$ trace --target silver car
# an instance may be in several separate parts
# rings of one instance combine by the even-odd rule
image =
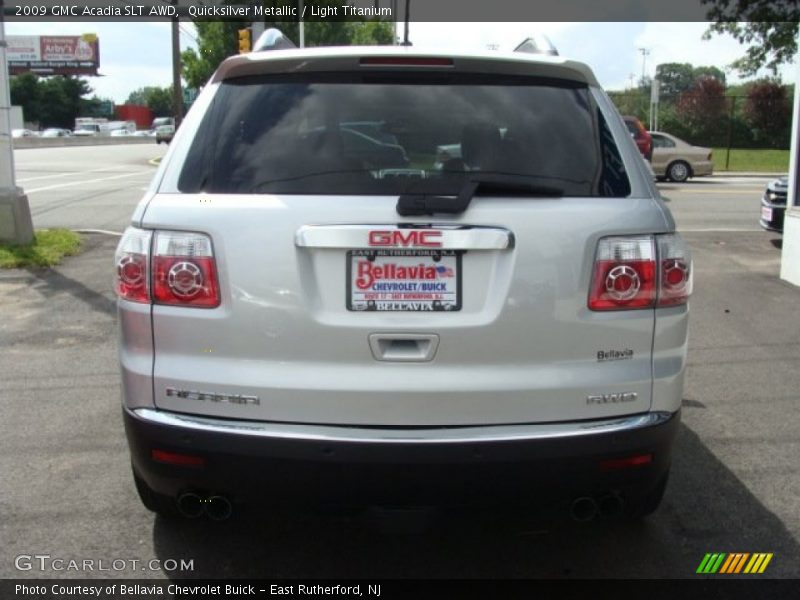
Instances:
[[[451,55],[406,48],[349,48],[259,51],[225,60],[195,101],[115,252],[124,417],[137,489],[145,506],[164,515],[226,519],[238,504],[281,505],[551,505],[569,510],[575,519],[651,513],[665,491],[682,399],[692,267],[688,251],[618,113],[586,65],[559,57],[511,53]],[[367,154],[347,146],[343,123],[375,122],[408,156],[408,167],[399,166],[391,153]],[[437,147],[456,141],[462,151],[437,169]]]

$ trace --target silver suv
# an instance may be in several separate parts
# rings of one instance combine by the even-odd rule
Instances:
[[[226,518],[238,503],[380,505],[532,504],[546,499],[561,503],[580,521],[611,514],[643,515],[655,510],[664,494],[682,397],[692,273],[689,253],[624,123],[586,65],[558,57],[513,53],[450,55],[402,47],[259,51],[225,60],[203,91],[177,134],[116,253],[124,416],[137,488],[145,506],[159,513]]]

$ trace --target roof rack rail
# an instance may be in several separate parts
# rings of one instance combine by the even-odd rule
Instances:
[[[522,52],[555,56],[559,55],[558,50],[547,36],[543,34],[537,34],[523,40],[518,46],[514,48],[514,52]]]
[[[277,28],[270,28],[263,32],[256,41],[253,46],[252,51],[256,52],[286,49],[294,49],[298,47]]]

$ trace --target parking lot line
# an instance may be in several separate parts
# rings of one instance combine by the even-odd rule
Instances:
[[[106,181],[135,176],[137,175],[148,174],[153,175],[151,170],[143,171],[145,170],[108,177],[87,180],[83,180],[60,184],[57,184],[40,188],[25,190],[26,195],[38,192],[67,187],[86,184]]]

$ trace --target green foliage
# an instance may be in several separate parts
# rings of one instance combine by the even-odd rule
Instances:
[[[166,87],[148,86],[132,91],[125,103],[146,106],[153,112],[156,117],[160,117],[171,116],[173,112],[172,99],[172,87]]]
[[[198,43],[197,51],[190,48],[181,54],[183,66],[183,76],[189,87],[200,89],[204,86],[221,62],[226,58],[238,53],[238,30],[250,26],[250,23],[221,21],[195,21]],[[394,30],[391,22],[366,19],[357,20],[354,16],[347,21],[330,20],[306,22],[304,26],[305,45],[309,47],[339,45],[373,45],[393,43]],[[299,45],[299,24],[295,22],[265,23],[266,28],[277,27],[294,43]],[[338,0],[309,0],[305,5],[330,6],[338,6],[342,3]],[[278,6],[285,5],[286,1],[264,0],[263,5],[268,6]]]
[[[82,97],[89,94],[92,90],[87,81],[78,77],[66,76],[55,76],[42,78],[30,73],[24,73],[11,78],[11,98],[12,104],[22,106],[25,120],[31,122],[38,122],[41,127],[53,127],[72,128],[76,117],[80,115],[84,101]]]
[[[721,147],[712,148],[715,170],[748,171],[758,171],[785,174],[789,169],[789,151],[772,149],[742,149],[734,148],[730,150],[729,158],[727,148]]]
[[[10,244],[0,244],[0,268],[48,267],[58,264],[64,256],[70,256],[78,253],[81,246],[81,238],[77,233],[64,229],[36,230],[33,244],[23,246]]]
[[[656,67],[656,77],[660,82],[660,93],[664,96],[676,96],[689,90],[697,79],[701,77],[711,77],[718,80],[724,86],[726,82],[726,77],[723,71],[716,67],[712,66],[703,66],[695,67],[688,63],[662,63]]]
[[[797,51],[798,22],[800,18],[800,5],[796,2],[777,2],[773,0],[701,0],[705,4],[711,5],[706,19],[713,22],[703,37],[708,40],[713,34],[729,34],[742,44],[749,45],[744,55],[730,65],[743,76],[753,76],[762,67],[768,68],[775,74],[780,65],[791,61]]]

